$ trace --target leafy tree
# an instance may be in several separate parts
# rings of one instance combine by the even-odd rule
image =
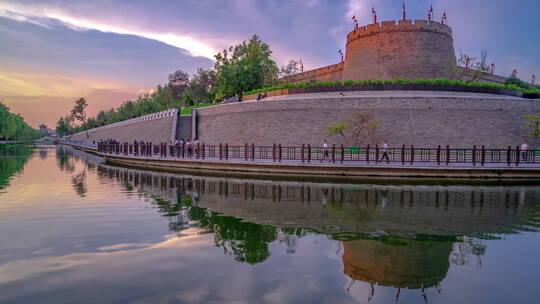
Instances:
[[[56,132],[58,136],[62,136],[70,134],[71,126],[71,117],[61,117],[57,123],[56,128]]]
[[[300,65],[300,61],[290,60],[286,66],[282,67],[279,73],[279,76],[282,77],[292,76],[297,74],[301,72]]]
[[[372,115],[364,112],[357,112],[350,117],[349,119],[343,120],[333,125],[330,125],[327,130],[327,135],[330,136],[338,135],[342,137],[346,144],[350,146],[356,145],[361,146],[364,142],[372,139],[376,131],[380,127],[380,122],[373,119]]]
[[[182,103],[185,105],[192,106],[196,104],[207,102],[213,98],[213,92],[215,85],[216,74],[213,70],[207,69],[199,68],[196,73],[192,76],[190,80],[189,85],[184,92],[182,98]]]
[[[458,65],[462,68],[456,67],[452,67],[454,78],[461,80],[466,81],[466,83],[474,82],[478,79],[488,74],[490,70],[490,67],[487,62],[487,54],[488,54],[486,50],[481,50],[480,58],[470,56],[461,52],[457,60]]]
[[[70,113],[70,115],[73,119],[74,120],[81,121],[79,122],[84,123],[86,120],[86,114],[85,110],[88,105],[86,100],[83,96],[77,100],[73,102],[75,103]]]
[[[531,89],[531,86],[527,83],[521,80],[517,75],[517,71],[512,71],[505,83],[507,85],[514,85],[521,88],[526,89]]]
[[[534,139],[536,139],[539,135],[540,137],[540,114],[525,114],[524,118],[526,125],[525,127],[529,130],[529,135],[528,133],[529,138]]]
[[[216,61],[215,65],[216,75],[216,92],[218,97],[223,97],[232,96],[236,94],[240,95],[244,92],[276,84],[278,76],[278,69],[276,64],[270,57],[272,52],[268,44],[264,43],[257,35],[253,35],[248,42],[244,41],[242,43],[224,50],[215,56]]]
[[[171,88],[173,98],[178,99],[180,99],[184,90],[188,87],[189,83],[189,75],[183,71],[182,70],[178,70],[172,74],[169,74],[168,79],[168,87]],[[160,88],[158,86],[158,92]]]
[[[29,140],[38,138],[41,136],[41,132],[29,126],[20,115],[11,113],[8,107],[1,103],[0,104],[0,140]]]

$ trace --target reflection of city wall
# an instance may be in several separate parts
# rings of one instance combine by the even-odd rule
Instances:
[[[386,244],[380,241],[372,240],[362,240],[343,242],[344,251],[343,255],[344,273],[353,279],[385,286],[392,286],[402,288],[416,289],[434,286],[444,279],[449,268],[449,255],[452,250],[452,242],[441,242],[419,241],[407,239],[401,239],[402,244]]]
[[[527,225],[525,212],[537,212],[538,198],[526,187],[492,187],[446,186],[399,186],[367,185],[355,186],[271,181],[223,179],[207,177],[189,177],[171,174],[111,167],[101,165],[99,169],[104,174],[130,183],[150,195],[159,197],[171,202],[176,202],[183,195],[194,197],[193,204],[217,212],[251,221],[283,227],[309,227],[325,233],[353,232],[358,233],[388,233],[392,235],[410,236],[416,234],[443,235],[481,233],[511,233]]]

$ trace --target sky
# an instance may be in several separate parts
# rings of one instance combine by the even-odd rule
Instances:
[[[107,110],[167,82],[167,75],[181,69],[191,74],[199,67],[212,68],[214,54],[257,33],[272,48],[274,60],[282,67],[291,59],[302,60],[306,70],[339,62],[338,49],[345,49],[345,36],[352,28],[351,16],[356,15],[360,25],[371,23],[371,8],[375,6],[380,21],[401,19],[402,0],[153,0],[95,0],[89,1],[67,0],[0,0],[0,102],[8,105],[14,113],[20,113],[34,128],[43,123],[53,128],[59,118],[67,113],[75,99],[86,97],[89,103],[88,112],[93,116],[100,110]],[[488,51],[488,61],[496,64],[496,74],[507,76],[515,68],[523,80],[530,81],[532,74],[540,75],[540,17],[540,0],[405,0],[408,19],[426,19],[429,6],[433,5],[437,21],[445,11],[453,31],[456,54],[463,53],[477,57],[483,49]]]

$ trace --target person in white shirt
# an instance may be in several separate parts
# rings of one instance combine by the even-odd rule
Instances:
[[[521,156],[522,160],[526,161],[527,160],[527,156],[528,144],[525,142],[527,141],[523,141],[520,148],[521,152]]]
[[[328,157],[329,159],[329,146],[326,139],[325,141],[324,139],[323,148],[323,160],[322,158],[321,163],[322,161],[327,159]]]
[[[386,157],[387,163],[390,163],[388,153],[388,144],[387,140],[384,140],[383,147],[383,151],[381,159],[381,163]]]

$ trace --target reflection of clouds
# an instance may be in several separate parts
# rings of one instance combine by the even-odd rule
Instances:
[[[145,256],[152,254],[153,259],[161,259],[159,252],[154,252],[163,249],[179,249],[191,247],[200,247],[208,242],[205,237],[201,237],[196,234],[196,230],[191,231],[184,231],[186,236],[179,238],[175,235],[168,235],[164,241],[153,244],[120,244],[102,247],[98,250],[117,250],[112,252],[80,253],[75,253],[62,256],[37,258],[22,259],[0,265],[0,284],[5,284],[28,279],[46,274],[52,271],[67,270],[79,266],[90,266],[96,271],[110,271],[110,268],[122,268],[123,266],[139,259],[131,259],[140,255]],[[81,276],[81,271],[77,271],[78,275],[74,276]],[[123,251],[122,248],[128,248]]]

